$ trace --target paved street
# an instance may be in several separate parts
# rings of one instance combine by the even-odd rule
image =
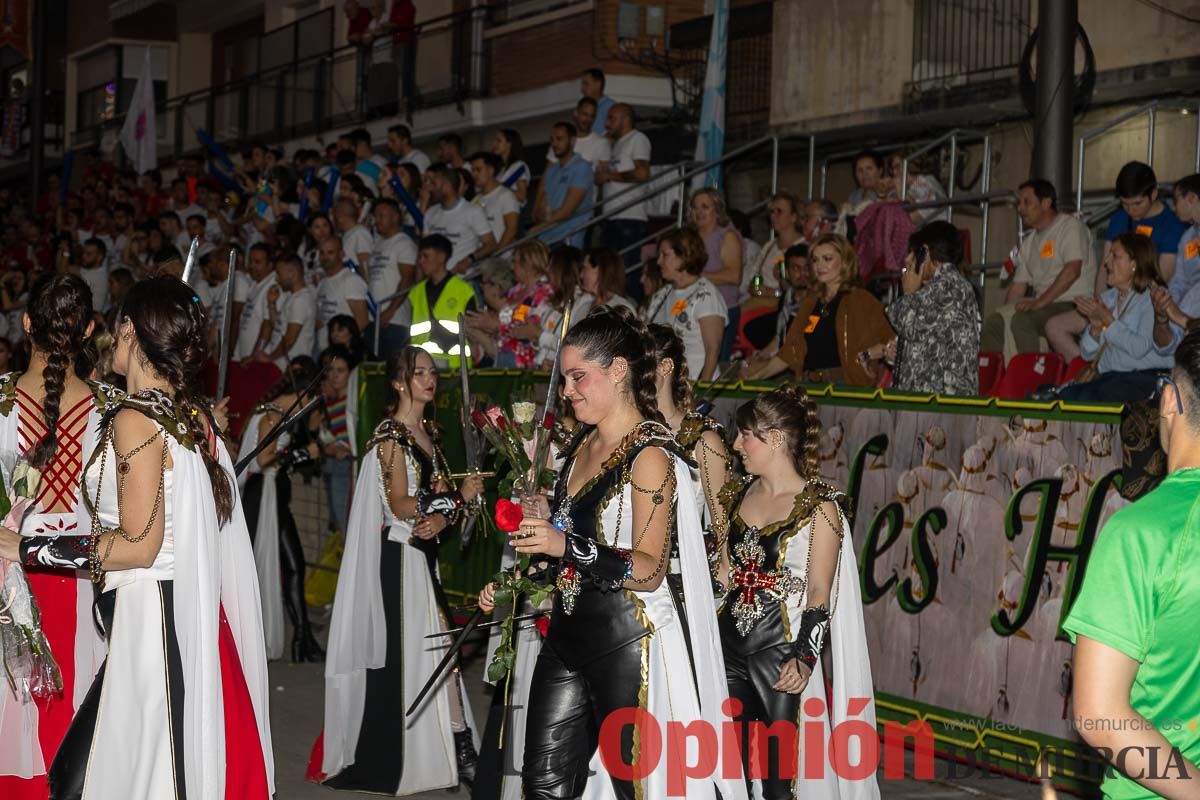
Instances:
[[[277,796],[281,800],[335,800],[339,798],[369,798],[377,795],[338,792],[304,781],[304,774],[311,747],[322,725],[323,665],[293,665],[284,661],[271,663],[272,695],[272,728],[274,736]],[[976,774],[968,778],[919,782],[914,780],[888,781],[880,780],[882,795],[886,800],[942,798],[1005,798],[1011,800],[1040,797],[1040,788],[1000,776],[982,777]],[[487,704],[482,680],[483,656],[479,654],[467,663],[465,677],[476,718],[481,726],[486,718]],[[413,797],[465,800],[465,792],[442,791],[422,794]],[[939,762],[937,775],[945,776],[945,766]]]

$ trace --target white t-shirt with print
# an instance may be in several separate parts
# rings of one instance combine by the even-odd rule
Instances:
[[[315,350],[316,336],[317,293],[315,289],[306,286],[296,291],[284,294],[281,298],[280,312],[277,317],[277,328],[272,338],[277,342],[281,342],[289,327],[294,324],[301,325],[300,332],[285,356],[275,363],[282,370],[286,369],[288,362],[301,355],[311,356]]]
[[[485,195],[477,195],[472,202],[483,209],[494,237],[497,242],[501,241],[505,230],[504,216],[510,214],[519,214],[521,206],[515,194],[509,189],[499,184],[493,191]]]
[[[415,265],[417,260],[417,245],[405,232],[398,232],[389,238],[376,237],[372,251],[368,269],[370,290],[373,298],[382,308],[386,303],[386,299],[397,292],[400,284],[401,275],[398,264]]]
[[[699,320],[709,317],[719,317],[723,323],[728,319],[726,304],[716,287],[706,278],[701,277],[688,287],[680,290],[668,284],[655,293],[648,307],[651,315],[647,322],[670,325],[682,339],[690,379],[696,380],[704,367],[705,351]]]
[[[356,225],[341,235],[343,253],[345,257],[353,261],[357,268],[360,264],[359,255],[363,253],[371,253],[373,248],[373,236],[363,225]]]
[[[317,336],[319,350],[328,346],[328,322],[338,314],[352,315],[349,300],[366,301],[368,288],[366,282],[354,272],[344,267],[334,275],[326,275],[321,281],[317,289],[317,318],[320,324]]]
[[[269,293],[271,288],[278,285],[275,273],[272,271],[262,280],[252,286],[243,308],[238,327],[234,360],[245,360],[253,355],[263,322],[269,318]],[[262,349],[270,351],[279,342],[273,329],[268,340]]]
[[[425,214],[424,232],[426,236],[436,234],[444,236],[451,242],[453,252],[447,266],[453,271],[456,266],[479,248],[484,235],[493,233],[483,209],[460,198],[456,204],[447,210],[440,204],[433,205]]]

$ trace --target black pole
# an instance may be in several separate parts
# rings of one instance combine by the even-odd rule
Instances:
[[[45,28],[46,22],[45,3],[35,1],[32,12],[32,57],[31,61],[32,77],[29,93],[31,135],[30,140],[30,169],[31,197],[35,203],[42,189],[42,174],[44,167],[44,137],[47,99],[46,78],[47,61]]]
[[[1072,174],[1074,57],[1078,12],[1077,0],[1044,0],[1038,4],[1038,28],[1035,133],[1032,176],[1047,179],[1053,183],[1060,199],[1072,197]]]

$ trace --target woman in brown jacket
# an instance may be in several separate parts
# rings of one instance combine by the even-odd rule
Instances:
[[[744,376],[748,379],[765,379],[791,369],[797,379],[812,383],[839,383],[872,387],[877,382],[879,362],[868,360],[865,351],[875,345],[887,344],[895,335],[880,302],[867,291],[857,286],[858,267],[855,249],[844,237],[836,234],[823,234],[810,247],[810,266],[817,285],[802,301],[778,353],[768,360],[751,365]]]

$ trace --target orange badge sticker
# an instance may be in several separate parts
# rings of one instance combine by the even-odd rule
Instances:
[[[516,322],[525,322],[531,307],[525,304],[521,304],[513,311],[513,320]]]
[[[807,334],[813,332],[819,323],[820,317],[817,315],[809,315],[808,323],[803,331]]]
[[[688,300],[684,299],[678,299],[673,305],[670,312],[672,316],[676,316],[683,312],[688,307]]]
[[[1139,225],[1135,227],[1135,232],[1139,235],[1148,237],[1152,237],[1153,232],[1153,228],[1151,226],[1143,225]]]
[[[1054,240],[1050,240],[1043,243],[1040,253],[1041,259],[1049,259],[1054,257]]]
[[[1190,259],[1191,258],[1200,257],[1200,240],[1193,240],[1185,243],[1185,257]]]

